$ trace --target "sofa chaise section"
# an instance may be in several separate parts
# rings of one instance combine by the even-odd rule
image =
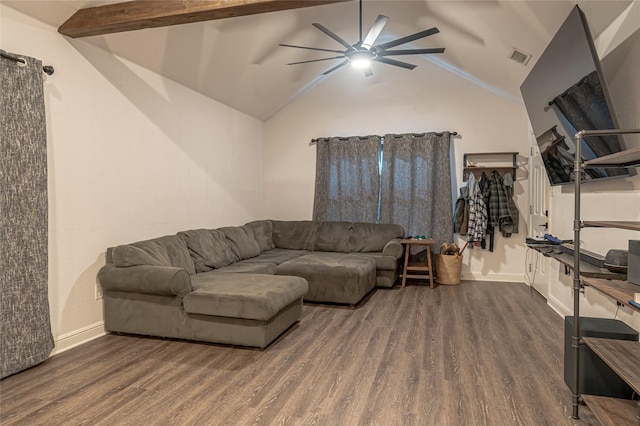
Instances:
[[[107,263],[100,271],[98,277],[104,291],[104,307],[105,327],[107,331],[212,342],[264,348],[299,319],[302,311],[302,297],[309,290],[306,281],[299,277],[282,277],[269,274],[235,273],[203,272],[196,274],[196,267],[184,240],[178,234],[116,247],[108,251]],[[206,269],[205,263],[210,261],[207,256],[203,256],[199,269]]]

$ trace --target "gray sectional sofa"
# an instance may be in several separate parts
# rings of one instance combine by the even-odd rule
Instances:
[[[264,348],[301,318],[302,301],[329,302],[355,305],[376,286],[392,287],[399,274],[399,260],[403,253],[400,241],[405,231],[398,225],[332,222],[259,220],[243,226],[193,230],[107,249],[107,263],[99,270],[98,279],[103,289],[105,326],[106,331],[185,339]]]

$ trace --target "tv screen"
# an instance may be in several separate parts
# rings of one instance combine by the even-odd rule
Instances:
[[[520,88],[527,111],[545,166],[551,185],[559,185],[574,182],[575,133],[581,130],[599,130],[619,128],[618,123],[601,70],[600,64],[585,16],[579,7],[575,6],[532,69]],[[624,150],[624,141],[618,135],[582,138],[582,159],[586,161]],[[590,180],[629,176],[629,170],[624,168],[586,168],[582,180]]]

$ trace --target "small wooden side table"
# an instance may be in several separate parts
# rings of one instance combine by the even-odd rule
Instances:
[[[404,264],[402,276],[402,287],[405,287],[407,278],[418,279],[429,279],[430,284],[430,288],[434,288],[433,273],[431,251],[431,246],[436,241],[430,238],[422,239],[410,238],[412,239],[402,239],[401,243],[405,245],[405,251]],[[415,263],[409,262],[410,252],[412,246],[424,246],[426,249],[426,253],[427,263]],[[420,272],[413,274],[409,272]]]

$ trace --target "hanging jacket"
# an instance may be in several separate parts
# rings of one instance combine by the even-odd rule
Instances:
[[[519,212],[516,205],[513,197],[514,193],[514,180],[510,172],[505,172],[503,179],[503,183],[508,200],[510,209],[512,224],[512,233],[518,233],[519,221]]]
[[[494,227],[488,219],[490,217],[489,200],[489,180],[485,172],[483,172],[480,179],[479,183],[479,187],[482,193],[483,200],[486,206],[487,210],[487,225],[486,229],[485,238],[481,242],[481,248],[486,250],[487,246],[486,241],[487,236],[489,240],[489,246],[488,248],[490,252],[493,252],[494,248],[495,232]]]
[[[489,216],[489,222],[500,230],[505,237],[509,237],[513,231],[513,223],[509,203],[509,197],[508,197],[500,174],[495,170],[491,173],[491,177],[488,182],[488,194]]]
[[[457,233],[461,235],[466,235],[467,233],[469,216],[469,190],[468,186],[464,186],[459,189],[460,195],[456,202],[454,210],[453,224],[454,228],[454,233]]]
[[[479,188],[478,182],[472,172],[470,173],[468,182],[469,192],[469,223],[467,233],[467,241],[472,242],[481,241],[486,233],[488,221],[487,210],[486,205],[483,199],[482,193]]]

